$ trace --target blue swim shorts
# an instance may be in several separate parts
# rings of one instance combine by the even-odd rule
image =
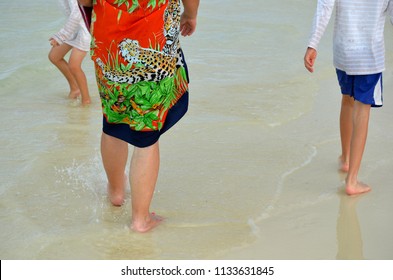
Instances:
[[[369,104],[373,107],[381,107],[383,104],[383,98],[382,94],[383,90],[382,81],[382,73],[373,74],[365,75],[347,75],[343,70],[336,69],[337,76],[339,84],[341,88],[341,93],[345,95],[351,95],[355,100],[365,104]]]

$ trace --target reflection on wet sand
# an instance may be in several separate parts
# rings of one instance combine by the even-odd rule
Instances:
[[[340,194],[340,204],[338,217],[337,222],[337,231],[338,251],[336,259],[341,260],[360,260],[364,259],[363,252],[363,244],[360,225],[357,214],[356,207],[358,202],[362,196],[355,196],[357,197],[347,196],[343,189]]]

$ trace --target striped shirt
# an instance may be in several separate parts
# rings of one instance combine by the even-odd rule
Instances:
[[[78,0],[59,0],[59,4],[67,18],[66,22],[62,29],[51,37],[61,44],[65,43],[71,46],[84,51],[89,51],[90,47],[91,36],[86,26],[84,21],[80,10],[78,6]]]
[[[317,9],[314,17],[313,26],[308,46],[316,50],[328,24],[335,5],[335,21],[333,43],[334,66],[350,75],[363,75],[383,72],[385,67],[384,27],[387,13],[393,24],[393,0],[318,0]]]

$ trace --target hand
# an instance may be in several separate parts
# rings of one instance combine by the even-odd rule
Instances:
[[[182,36],[189,36],[193,34],[196,28],[196,17],[194,18],[189,17],[187,14],[183,13],[181,16],[180,23],[180,31]]]
[[[307,70],[312,73],[314,72],[314,64],[316,60],[317,56],[317,52],[315,49],[308,47],[305,54],[304,59],[304,64]]]
[[[49,39],[50,43],[50,44],[52,47],[59,46],[58,42],[52,38]]]

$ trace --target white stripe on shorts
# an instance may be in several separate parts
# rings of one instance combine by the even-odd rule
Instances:
[[[376,106],[381,106],[383,105],[382,95],[382,84],[381,82],[382,78],[382,74],[378,81],[375,87],[374,92],[374,101]]]

